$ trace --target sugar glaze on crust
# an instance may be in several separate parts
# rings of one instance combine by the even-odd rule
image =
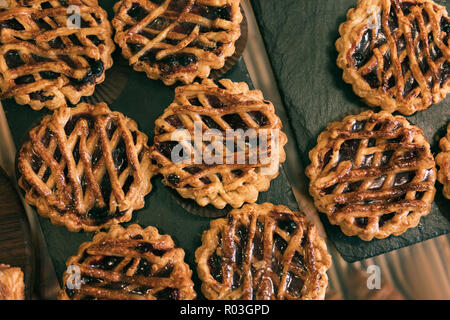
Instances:
[[[45,107],[49,109],[55,109],[65,105],[78,103],[82,97],[92,95],[96,85],[104,81],[105,71],[111,67],[113,63],[111,55],[115,48],[112,38],[112,29],[107,17],[107,13],[98,4],[97,0],[43,0],[29,1],[9,0],[10,8],[0,10],[0,99],[13,98],[19,104],[28,104],[35,110],[39,110]],[[70,18],[74,13],[71,6],[75,6],[79,11],[79,19],[80,27],[72,27]]]
[[[347,21],[340,26],[339,31],[341,37],[336,41],[336,47],[339,53],[337,64],[344,71],[343,76],[344,81],[352,85],[354,92],[372,106],[379,106],[384,110],[390,112],[398,111],[407,115],[426,109],[444,99],[450,89],[449,75],[450,71],[450,50],[448,42],[450,34],[450,21],[445,7],[439,5],[430,0],[359,0],[357,7],[349,10],[347,16]]]
[[[238,0],[121,0],[114,5],[115,16],[112,23],[116,31],[115,41],[122,49],[122,53],[136,71],[144,71],[150,79],[160,79],[167,85],[173,85],[177,80],[187,84],[193,82],[196,77],[205,78],[209,76],[211,69],[221,69],[224,65],[226,59],[234,54],[236,41],[241,35],[240,24],[243,18]]]
[[[297,300],[324,299],[328,278],[326,272],[331,265],[331,258],[328,253],[325,242],[318,234],[316,227],[300,212],[293,212],[285,206],[265,203],[263,204],[246,204],[240,209],[233,209],[226,218],[211,221],[210,229],[203,233],[201,246],[196,251],[195,255],[199,277],[202,282],[202,291],[207,299],[214,300]]]
[[[332,123],[319,135],[316,147],[309,152],[311,163],[305,171],[310,180],[310,193],[318,210],[326,214],[332,224],[339,225],[344,233],[349,236],[356,235],[366,241],[385,238],[391,235],[399,235],[419,224],[420,218],[430,212],[435,193],[436,168],[429,144],[420,128],[412,125],[402,116],[394,116],[386,112],[375,113],[368,111],[355,116],[348,116],[342,121]]]
[[[156,121],[155,136],[151,154],[152,159],[155,163],[155,172],[163,175],[165,184],[175,189],[182,197],[195,200],[200,206],[212,205],[221,210],[228,204],[235,208],[241,207],[245,202],[252,203],[256,201],[260,192],[268,190],[270,182],[279,175],[279,165],[286,160],[284,146],[287,142],[287,136],[281,131],[282,125],[281,120],[276,116],[273,104],[263,98],[261,91],[249,89],[247,83],[235,83],[227,79],[220,80],[217,84],[208,78],[201,82],[176,88],[175,93],[175,100]],[[228,149],[226,131],[239,132],[248,132],[253,129],[252,135],[260,136],[267,132],[267,149],[260,143],[247,143],[239,148],[237,141],[233,151]],[[186,151],[185,159],[190,161],[173,161],[172,156],[173,151],[180,143],[176,137],[183,133],[183,139],[194,140],[196,132],[195,123],[201,124],[198,131],[203,133],[199,146]],[[221,164],[205,151],[211,143],[206,134],[210,129],[223,133],[222,137],[214,140],[218,147],[222,147]],[[200,161],[195,162],[195,156],[199,154],[198,150],[202,151]],[[274,161],[267,163],[263,160],[263,155]],[[257,161],[251,162],[252,156],[257,156]],[[238,162],[240,155],[244,161]]]
[[[138,130],[137,123],[118,112],[112,112],[104,102],[94,105],[83,103],[74,108],[62,107],[50,115],[44,117],[41,123],[30,131],[28,141],[24,143],[19,152],[17,166],[20,174],[19,185],[25,192],[25,201],[36,207],[39,214],[50,219],[55,225],[64,225],[71,231],[97,231],[110,225],[130,221],[133,211],[144,207],[144,198],[151,190],[152,169],[149,149],[147,145],[148,136]]]
[[[169,235],[160,235],[155,227],[150,226],[143,229],[136,223],[126,228],[116,225],[112,226],[108,233],[99,233],[94,236],[93,241],[84,243],[80,246],[78,254],[68,259],[66,264],[68,268],[79,271],[78,288],[71,277],[74,273],[66,271],[63,276],[63,287],[60,291],[58,299],[63,300],[193,300],[196,296],[191,278],[192,272],[189,267],[184,261],[185,254],[183,249],[175,247],[173,240]]]

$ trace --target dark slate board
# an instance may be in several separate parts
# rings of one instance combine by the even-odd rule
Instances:
[[[96,96],[100,92],[109,100],[115,100],[109,105],[112,110],[120,111],[137,122],[140,130],[149,135],[149,141],[153,141],[154,122],[158,118],[174,99],[174,86],[166,87],[162,82],[150,80],[141,72],[135,72],[120,55],[120,49],[116,49],[113,68],[107,71],[105,83],[96,87]],[[197,216],[189,213],[180,206],[174,198],[169,189],[162,184],[161,177],[152,178],[153,190],[146,198],[146,204],[144,208],[135,212],[132,221],[126,224],[137,223],[144,227],[151,225],[157,227],[161,234],[168,234],[172,236],[177,246],[183,248],[186,253],[186,259],[193,271],[193,277],[196,292],[201,299],[200,283],[197,277],[194,253],[201,243],[201,235],[203,231],[209,228],[210,219]],[[61,282],[62,274],[66,268],[65,263],[68,258],[77,253],[79,245],[84,242],[92,239],[93,233],[71,233],[64,228],[52,225],[49,220],[40,217],[39,219],[58,278]],[[28,132],[48,111],[34,111],[26,106],[19,106],[11,100],[4,100],[3,104],[15,144],[19,148]],[[258,203],[269,202],[276,204],[283,204],[294,210],[299,209],[283,167],[278,178],[273,180],[269,191],[260,194]],[[234,80],[247,82],[251,87],[251,81],[244,63],[242,58],[224,77]],[[124,87],[117,99],[113,99],[112,94],[116,90],[108,90],[109,86],[113,88]],[[113,2],[104,0],[101,5],[111,14]]]
[[[301,160],[304,167],[309,164],[308,153],[316,144],[317,137],[330,122],[343,119],[346,115],[359,113],[368,108],[360,98],[354,94],[352,88],[342,80],[342,72],[336,65],[337,53],[334,42],[339,38],[338,26],[345,21],[348,9],[356,6],[357,0],[286,0],[280,1],[252,0],[253,7],[282,97],[295,134]],[[320,215],[329,237],[334,243],[344,259],[350,262],[361,260],[438,236],[450,232],[450,203],[441,195],[442,187],[437,183],[437,194],[431,213],[420,221],[420,225],[398,237],[392,236],[386,239],[365,242],[356,237],[346,237],[338,227],[330,225],[325,215]],[[444,129],[450,118],[450,96],[443,102],[413,116],[408,117],[409,121],[422,128],[431,145],[434,153],[438,152],[438,141],[444,134]],[[450,4],[445,5],[450,9]]]

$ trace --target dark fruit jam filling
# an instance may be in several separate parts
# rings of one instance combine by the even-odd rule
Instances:
[[[355,157],[361,141],[360,139],[350,139],[352,140],[347,140],[341,144],[341,147],[339,153],[339,162],[346,161],[353,161]]]
[[[358,68],[362,67],[369,59],[371,55],[370,48],[370,46],[372,38],[372,34],[370,30],[369,30],[364,33],[360,42],[356,47],[355,51],[353,55],[355,66]]]
[[[141,21],[143,19],[148,15],[148,11],[143,8],[139,3],[135,2],[136,3],[133,3],[131,8],[127,13],[129,16],[137,21]]]
[[[175,288],[166,288],[162,290],[155,294],[156,298],[160,300],[180,300],[180,293],[179,289]]]
[[[25,30],[21,23],[20,23],[14,18],[11,19],[2,21],[0,24],[0,29],[4,29],[2,28],[8,29],[12,29],[18,31]]]
[[[373,55],[371,43],[372,43],[372,30],[370,29],[365,31],[355,48],[352,56],[355,67],[359,69],[365,65]],[[394,75],[382,84],[378,78],[376,67],[369,73],[362,76],[373,90],[382,86],[386,90],[393,88],[397,82]],[[408,56],[402,63],[402,73],[405,78],[403,97],[407,97],[411,92],[420,85],[412,75],[406,78],[406,74],[410,69]],[[434,62],[443,57],[443,54],[440,48],[434,44],[434,37],[433,32],[428,32],[429,54]],[[395,4],[393,5],[388,17],[388,25],[392,34],[396,32],[399,27]],[[439,23],[441,31],[447,33],[443,38],[444,45],[448,46],[448,41],[450,30],[450,23],[449,19],[445,17],[441,17]],[[449,76],[450,72],[449,63],[445,61],[439,71],[440,83],[441,87]],[[396,42],[397,56],[406,49],[406,44],[405,35],[398,37],[394,37]],[[422,5],[414,2],[402,2],[400,8],[405,16],[410,15],[412,6],[420,6]],[[383,29],[379,29],[376,36],[374,48],[379,47],[387,42],[386,37],[383,32]],[[420,32],[418,18],[411,21],[411,36],[413,40],[419,36]],[[431,69],[426,58],[417,58],[421,72],[424,75]],[[392,65],[389,49],[384,55],[384,71],[387,71]],[[425,48],[423,40],[419,40],[415,48],[416,57],[420,57]],[[423,20],[426,26],[430,23],[430,18],[427,12],[423,8],[422,13]],[[428,86],[433,87],[433,78]]]
[[[94,60],[89,58],[85,58],[88,60],[89,64],[89,71],[86,73],[84,77],[80,79],[70,78],[70,83],[75,86],[80,87],[89,83],[90,84],[94,84],[97,78],[101,76],[103,76],[102,75],[104,71],[104,65],[102,61],[100,60]]]

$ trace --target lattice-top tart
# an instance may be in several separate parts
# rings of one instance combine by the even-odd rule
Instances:
[[[195,200],[201,207],[210,204],[222,210],[227,204],[238,209],[245,202],[256,202],[259,192],[268,190],[271,180],[277,176],[280,163],[285,162],[285,153],[283,148],[287,141],[285,134],[281,131],[281,120],[275,115],[273,103],[263,99],[262,92],[249,89],[246,83],[235,83],[226,79],[221,80],[218,85],[208,78],[200,84],[196,83],[176,88],[175,100],[156,121],[155,137],[151,155],[155,164],[155,172],[163,174],[165,184],[175,189],[182,197]]]
[[[14,98],[18,104],[27,104],[36,110],[46,107],[50,109],[54,109],[70,103],[75,104],[79,102],[81,97],[92,95],[96,84],[103,82],[105,75],[105,70],[111,67],[113,62],[111,56],[114,46],[112,38],[112,29],[107,18],[107,13],[98,5],[97,0],[8,0],[10,8],[0,10],[0,98]]]
[[[448,199],[450,199],[450,124],[447,128],[447,135],[440,140],[440,147],[441,151],[436,157],[436,163],[440,168],[437,177],[438,181],[444,185],[443,192],[444,196]]]
[[[150,153],[147,144],[147,136],[139,131],[136,123],[119,112],[111,112],[105,103],[94,105],[82,103],[74,108],[62,107],[44,118],[41,123],[30,131],[28,140],[20,150],[17,165],[20,174],[19,183],[26,193],[25,198],[28,203],[35,206],[40,215],[50,218],[53,224],[64,225],[71,231],[95,231],[113,224],[129,221],[132,216],[132,212],[144,206],[144,196],[150,192],[152,187],[150,180],[152,176]]]
[[[92,242],[84,242],[79,249],[78,254],[68,259],[67,264],[68,269],[63,276],[63,288],[60,292],[58,299],[65,300],[191,300],[196,297],[191,278],[192,272],[189,267],[184,261],[185,254],[183,249],[175,248],[172,238],[168,235],[160,235],[157,229],[151,226],[143,229],[138,225],[134,224],[125,229],[118,225],[112,226],[108,233],[100,233],[95,236]]]
[[[363,98],[369,105],[378,106],[389,112],[398,111],[407,115],[426,109],[444,99],[450,89],[449,75],[450,71],[450,50],[448,41],[450,30],[450,21],[445,7],[439,5],[430,0],[359,0],[357,8],[349,11],[347,15],[347,21],[340,26],[339,30],[341,38],[335,43],[340,55],[337,60],[338,66],[344,70],[343,79],[348,83],[352,84],[355,93]]]
[[[311,161],[305,172],[310,179],[310,192],[319,211],[326,213],[330,222],[341,227],[342,231],[349,236],[357,235],[368,242],[374,238],[385,238],[391,235],[400,235],[408,229],[417,226],[421,218],[430,212],[435,193],[436,168],[429,144],[420,128],[412,125],[402,116],[394,116],[386,112],[375,113],[368,111],[355,116],[348,116],[343,121],[331,123],[325,131],[320,134],[317,145],[309,154]]]
[[[213,300],[277,300],[324,299],[328,278],[326,272],[331,264],[331,259],[327,251],[325,242],[318,234],[316,227],[300,212],[293,212],[285,206],[265,203],[263,204],[248,204],[239,209],[235,209],[229,213],[228,217],[212,221],[210,229],[204,232],[202,238],[202,246],[196,250],[196,259],[199,277],[202,281],[202,291],[206,298]]]
[[[13,268],[8,265],[0,264],[0,300],[25,300],[25,295],[24,274],[20,268]]]
[[[210,73],[211,69],[219,69],[224,66],[226,58],[232,56],[235,51],[235,42],[241,36],[240,25],[243,18],[240,9],[239,0],[166,0],[123,0],[116,3],[114,9],[116,14],[112,22],[116,32],[115,41],[122,49],[122,53],[136,71],[144,71],[150,79],[160,79],[167,85],[171,85],[178,81],[186,83],[192,83],[196,77],[207,78]]]

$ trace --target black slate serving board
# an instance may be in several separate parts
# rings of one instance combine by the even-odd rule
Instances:
[[[346,115],[359,113],[370,108],[365,104],[342,79],[342,72],[336,65],[337,53],[334,42],[339,38],[338,26],[346,20],[346,14],[349,9],[356,6],[358,0],[252,0],[253,9],[267,50],[280,92],[294,132],[303,168],[309,164],[308,153],[316,144],[317,137],[330,122],[343,119]],[[339,227],[330,225],[325,215],[320,215],[328,236],[332,240],[344,259],[350,262],[364,259],[419,242],[450,232],[450,202],[442,196],[442,187],[437,182],[437,192],[431,213],[422,219],[418,227],[410,230],[398,237],[392,236],[386,239],[365,242],[356,237],[347,237],[341,232]],[[450,96],[441,103],[407,118],[412,123],[422,128],[432,147],[434,153],[438,152],[438,141],[444,134],[444,129],[450,118]],[[449,9],[450,5],[442,1],[437,1]]]
[[[120,55],[120,49],[116,48],[114,55],[114,67],[106,72],[106,82],[96,87],[95,99],[89,98],[84,100],[91,101],[102,97],[109,102],[110,108],[123,113],[137,122],[140,130],[149,135],[149,142],[153,141],[154,122],[158,118],[174,99],[174,86],[166,87],[162,82],[148,79],[144,73],[134,71]],[[201,235],[203,231],[209,228],[210,219],[191,214],[181,207],[174,197],[169,189],[162,184],[161,176],[152,178],[153,190],[146,198],[146,204],[144,208],[135,212],[132,221],[126,224],[137,223],[144,227],[151,225],[157,227],[161,234],[168,234],[172,236],[177,246],[185,250],[187,262],[193,271],[193,278],[198,296],[202,298],[199,281],[196,274],[196,265],[194,261],[194,253],[201,243]],[[81,243],[92,240],[93,233],[71,233],[64,228],[52,225],[48,219],[39,217],[39,219],[58,278],[61,282],[63,272],[66,270],[65,262],[71,256],[76,254]],[[3,104],[16,147],[20,148],[28,131],[49,111],[42,110],[37,112],[26,106],[19,106],[12,100],[4,100]],[[276,204],[283,204],[294,210],[298,210],[298,206],[283,168],[281,167],[279,176],[272,182],[270,190],[260,194],[258,203],[269,202]],[[229,72],[223,76],[234,81],[243,81],[252,86],[245,64],[242,57]],[[115,1],[111,0],[104,0],[100,3],[112,17],[112,7]]]

